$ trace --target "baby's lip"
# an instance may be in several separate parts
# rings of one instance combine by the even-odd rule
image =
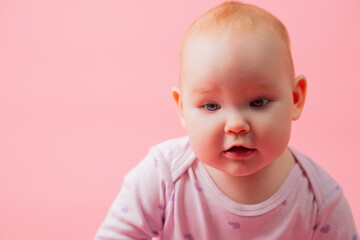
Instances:
[[[241,145],[233,145],[226,150],[224,151],[241,151],[254,150],[254,149]]]
[[[240,160],[242,159],[244,160],[250,158],[256,151],[257,150],[253,148],[249,148],[245,146],[239,145],[234,145],[227,149],[228,150],[223,151],[224,156],[225,156],[230,159],[236,160]]]

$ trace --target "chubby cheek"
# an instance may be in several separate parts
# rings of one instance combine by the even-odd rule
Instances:
[[[192,148],[197,156],[201,159],[202,158],[207,158],[213,155],[214,151],[218,151],[219,147],[221,148],[222,140],[222,136],[223,131],[221,127],[221,123],[214,118],[207,118],[203,116],[199,116],[199,114],[195,112],[189,112],[186,118],[185,117],[186,128]]]
[[[257,134],[259,138],[257,138],[265,148],[274,153],[274,155],[280,154],[287,146],[290,138],[292,117],[288,112],[289,111],[285,111],[277,114],[271,115],[268,119],[258,123]]]

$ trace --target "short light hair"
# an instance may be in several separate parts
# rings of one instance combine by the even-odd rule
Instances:
[[[290,41],[287,29],[281,21],[273,15],[265,10],[254,5],[242,3],[237,1],[228,1],[210,9],[197,19],[190,27],[186,33],[182,41],[180,53],[180,81],[181,77],[183,55],[186,44],[192,40],[192,39],[207,33],[222,34],[229,30],[234,30],[241,33],[255,31],[256,29],[269,28],[273,30],[278,34],[280,38],[291,67],[291,73],[294,77],[294,67],[290,47]]]

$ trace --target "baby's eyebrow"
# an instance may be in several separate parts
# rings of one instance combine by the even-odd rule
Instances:
[[[242,90],[249,91],[256,91],[267,90],[271,90],[276,88],[276,85],[275,85],[271,83],[256,83],[258,84],[254,84],[244,85],[242,89]],[[216,93],[220,93],[221,91],[221,87],[198,87],[196,88],[195,88],[191,91],[192,93],[201,94]]]
[[[204,94],[209,93],[218,92],[221,90],[218,88],[212,88],[206,87],[202,87],[200,88],[196,88],[191,91],[194,93]]]
[[[257,90],[270,90],[275,88],[277,87],[273,84],[269,83],[263,83],[259,84],[256,84],[248,86],[247,89],[250,90],[256,91]]]

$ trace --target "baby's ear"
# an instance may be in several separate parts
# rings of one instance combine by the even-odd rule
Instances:
[[[293,103],[294,101],[293,110],[293,120],[297,120],[301,115],[304,105],[306,96],[307,84],[306,78],[302,75],[301,75],[295,78],[295,80],[293,90]]]
[[[185,124],[183,110],[183,105],[181,93],[180,89],[177,87],[173,87],[172,90],[172,94],[173,98],[175,101],[177,108],[178,115],[179,115],[182,126],[185,128]]]

